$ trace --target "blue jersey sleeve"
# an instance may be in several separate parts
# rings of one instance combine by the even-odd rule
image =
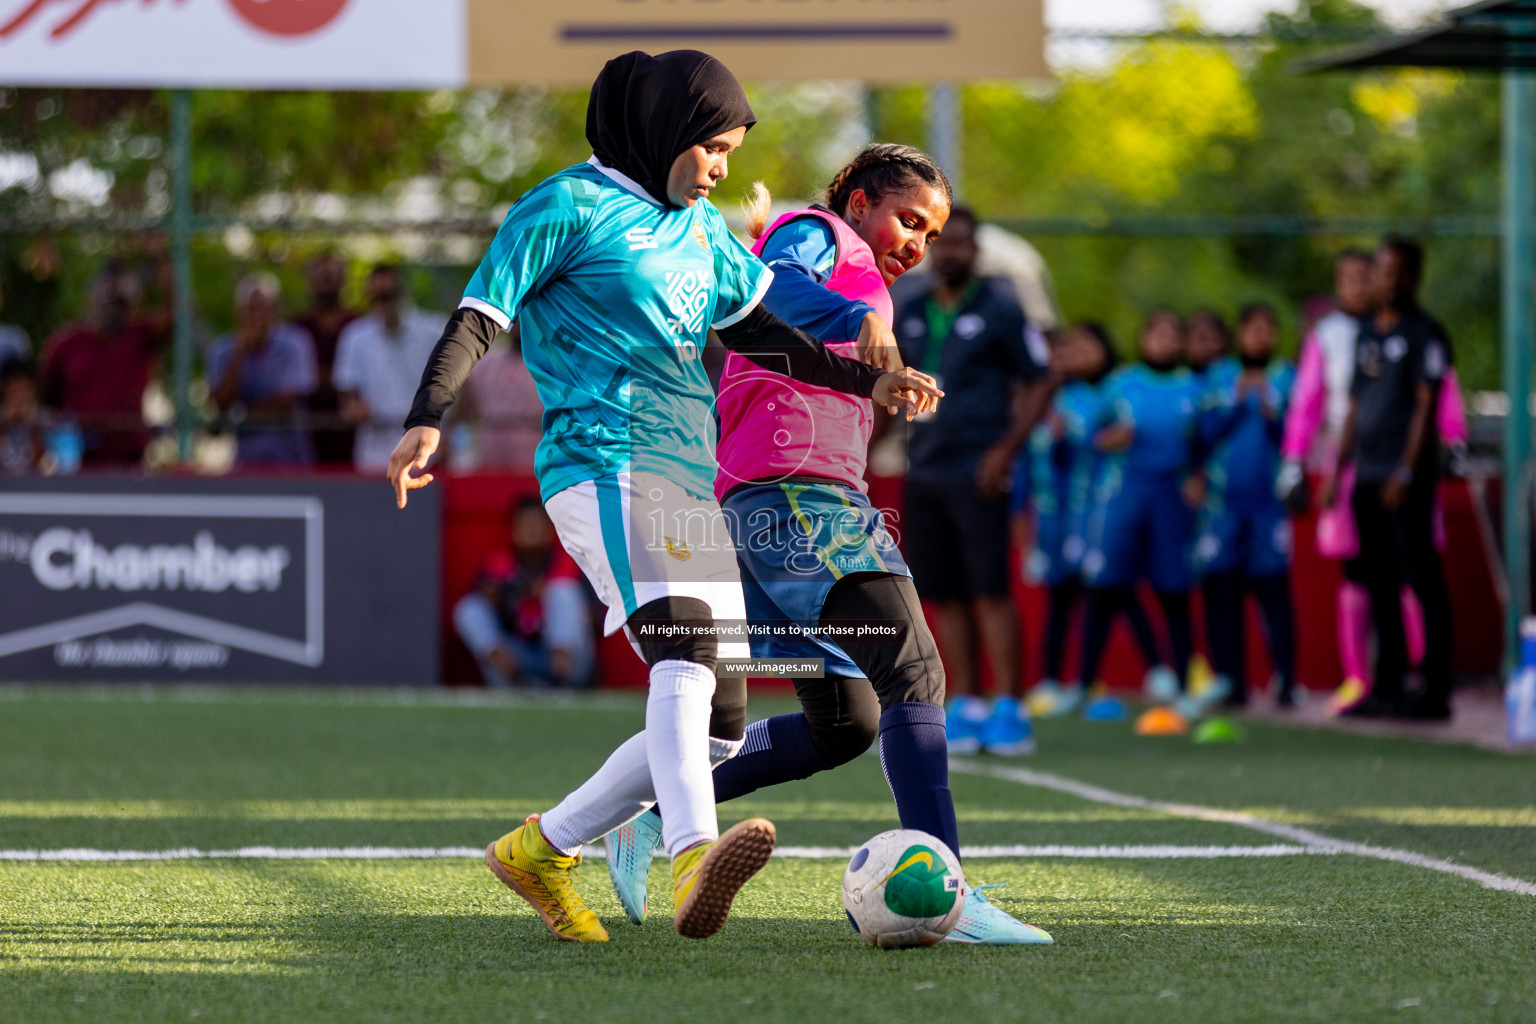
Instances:
[[[710,326],[716,330],[727,328],[742,320],[764,297],[774,277],[773,272],[748,249],[728,228],[723,217],[713,205],[704,200],[700,204],[713,254],[717,289],[716,302]]]
[[[596,207],[598,190],[593,184],[571,175],[561,174],[548,179],[528,192],[512,207],[467,286],[461,305],[477,310],[507,329],[525,300],[565,269],[578,253]]]
[[[761,259],[775,274],[764,301],[770,311],[792,325],[824,341],[847,341],[857,339],[864,317],[874,309],[866,303],[846,298],[826,286],[836,263],[837,251],[832,229],[816,216],[806,216],[793,219],[771,233],[762,247]]]

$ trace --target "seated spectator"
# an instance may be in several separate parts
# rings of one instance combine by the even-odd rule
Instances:
[[[44,441],[40,423],[36,376],[31,365],[23,360],[14,358],[7,361],[0,358],[0,476],[30,474],[38,470],[44,455]]]
[[[423,370],[448,317],[415,309],[405,299],[403,275],[397,266],[382,263],[372,269],[367,280],[370,311],[347,326],[339,337],[333,376],[344,418],[358,426],[352,455],[354,467],[361,472],[382,474],[388,468],[389,458],[401,434]]]
[[[27,334],[21,327],[10,324],[0,323],[0,366],[14,360],[26,360],[31,358],[31,343]],[[4,308],[4,289],[0,286],[0,313]]]
[[[542,436],[542,406],[535,383],[522,358],[519,326],[515,320],[505,336],[506,344],[498,341],[476,365],[470,374],[454,411],[457,420],[474,424],[476,431],[465,435],[473,438],[473,450],[454,449],[454,467],[464,469],[490,469],[533,474],[536,448]],[[451,436],[457,440],[461,434],[454,432]]]
[[[143,422],[142,404],[145,391],[171,336],[164,324],[152,323],[136,316],[141,289],[134,273],[114,261],[99,274],[90,288],[90,315],[86,322],[61,329],[46,346],[39,386],[43,403],[77,424],[82,431],[83,463],[86,468],[140,464],[149,438]]]
[[[315,458],[305,426],[306,399],[316,386],[315,354],[310,336],[302,328],[277,320],[281,302],[280,284],[274,275],[260,271],[242,277],[235,290],[236,330],[215,340],[207,356],[207,376],[212,397],[221,412],[236,427],[238,464],[308,464]]]
[[[458,601],[452,614],[456,632],[477,659],[487,687],[502,688],[516,684],[585,687],[591,680],[595,650],[586,592],[578,567],[557,541],[552,524],[537,496],[527,496],[516,502],[510,511],[510,548],[492,553],[483,565],[477,587]]]
[[[314,431],[315,455],[319,462],[351,464],[352,459],[353,431],[351,427],[338,424],[340,401],[332,379],[339,337],[343,329],[359,316],[358,312],[342,303],[342,292],[346,281],[347,265],[344,259],[332,250],[316,257],[310,264],[307,277],[310,305],[294,317],[293,322],[308,332],[314,344],[318,385],[309,400],[309,409],[323,425]]]

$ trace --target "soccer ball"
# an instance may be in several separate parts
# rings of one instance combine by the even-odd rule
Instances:
[[[918,830],[895,830],[882,833],[865,842],[853,855],[843,877],[843,905],[854,930],[871,945],[885,949],[930,946],[942,940],[955,926],[961,915],[967,888],[958,859],[940,839]]]

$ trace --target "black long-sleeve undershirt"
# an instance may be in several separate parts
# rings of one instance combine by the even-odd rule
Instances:
[[[735,324],[716,332],[724,346],[768,369],[784,374],[802,382],[868,398],[884,371],[833,353],[818,340],[784,322],[759,304]],[[425,368],[409,414],[403,426],[408,429],[418,426],[438,427],[448,408],[452,405],[475,363],[486,353],[500,328],[492,319],[479,311],[462,307],[453,313]]]

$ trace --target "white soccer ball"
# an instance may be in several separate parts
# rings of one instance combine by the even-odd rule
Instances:
[[[870,944],[883,949],[929,946],[939,942],[953,929],[961,916],[967,888],[958,859],[940,839],[918,830],[893,830],[877,835],[863,844],[850,860],[843,879],[843,903],[853,929]]]

